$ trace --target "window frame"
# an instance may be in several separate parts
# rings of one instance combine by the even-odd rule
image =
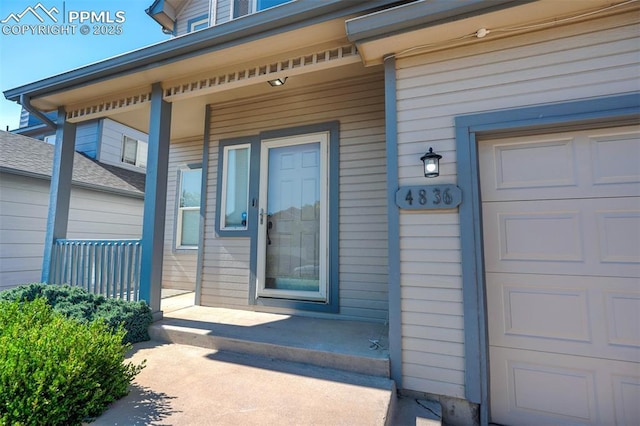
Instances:
[[[218,149],[218,165],[216,197],[215,232],[218,237],[250,237],[257,225],[255,219],[257,214],[258,198],[258,169],[260,150],[260,146],[259,139],[255,136],[230,139],[220,141]],[[244,149],[249,148],[248,186],[247,191],[247,223],[246,227],[224,227],[224,213],[226,205],[226,184],[227,158],[226,153],[232,149]]]
[[[132,137],[126,134],[123,134],[122,137],[121,149],[120,162],[125,165],[138,168],[146,171],[147,159],[145,155],[144,158],[144,165],[142,165],[140,160],[143,156],[141,156],[141,143],[146,146],[145,150],[146,150],[148,154],[148,142],[143,141],[134,137]],[[134,163],[131,163],[125,160],[125,146],[128,139],[136,142],[136,153]]]
[[[249,8],[247,13],[242,15],[236,16],[235,15],[236,4],[236,0],[231,0],[230,15],[230,20],[234,20],[259,12],[277,7],[296,0],[286,0],[279,4],[267,7],[262,9],[258,9],[258,4],[259,0],[249,0]]]
[[[200,239],[198,237],[198,243],[194,245],[182,245],[182,232],[183,216],[182,212],[187,211],[201,211],[202,195],[202,184],[203,168],[201,164],[191,164],[178,170],[176,201],[176,214],[174,240],[174,249],[177,251],[190,251],[199,249]],[[200,202],[198,206],[182,207],[180,205],[182,189],[182,184],[184,180],[184,174],[197,171],[201,173],[199,184],[200,198]]]
[[[197,31],[208,28],[210,23],[209,22],[209,14],[204,14],[197,17],[191,19],[187,21],[187,33],[189,33]]]
[[[251,166],[251,143],[246,143],[244,144],[240,144],[228,145],[223,147],[222,166],[222,179],[220,182],[222,189],[220,197],[220,209],[219,213],[220,223],[220,230],[229,231],[242,231],[247,230],[250,219],[248,216],[249,200],[249,190],[250,182],[249,182]],[[229,156],[231,151],[243,150],[248,149],[248,160],[246,176],[247,180],[247,193],[245,214],[247,214],[246,222],[245,226],[234,226],[226,224],[226,213],[228,191],[226,189],[228,188]]]

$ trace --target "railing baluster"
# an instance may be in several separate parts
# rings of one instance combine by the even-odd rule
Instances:
[[[62,284],[68,283],[68,263],[69,245],[65,243],[64,248],[63,264],[62,267],[63,273],[60,282]]]
[[[139,291],[141,252],[141,240],[74,240],[60,239],[55,241],[52,253],[51,276],[52,284],[67,284],[80,287],[90,292],[104,295],[108,297],[121,298],[128,300],[139,300]]]
[[[120,266],[118,271],[119,279],[118,288],[119,286],[119,297],[124,299],[124,274],[126,266],[125,258],[126,252],[126,245],[122,243],[118,243],[119,250],[118,251],[119,262]]]
[[[133,269],[133,288],[134,300],[140,300],[140,270],[142,259],[141,252],[142,244],[138,241],[135,246]]]
[[[76,281],[76,265],[77,255],[76,244],[71,242],[70,247],[70,249],[71,247],[69,259],[70,259],[69,266],[69,272],[70,270],[69,279],[69,285],[75,286],[77,284]]]

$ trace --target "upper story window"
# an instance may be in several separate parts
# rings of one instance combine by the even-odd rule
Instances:
[[[236,18],[260,11],[282,4],[292,1],[293,0],[233,0],[233,4],[232,17]]]
[[[121,162],[132,165],[142,168],[146,168],[147,160],[147,143],[124,135],[123,138]]]
[[[187,26],[187,32],[192,32],[207,28],[209,25],[209,19],[208,15],[205,14],[192,19],[188,21]]]

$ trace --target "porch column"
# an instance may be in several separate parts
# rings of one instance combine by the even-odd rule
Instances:
[[[163,91],[160,83],[154,83],[152,88],[146,176],[142,236],[140,299],[145,300],[156,318],[162,315],[160,308],[162,277],[166,203],[171,113],[171,104],[163,100]]]
[[[59,107],[57,116],[56,141],[54,148],[54,155],[50,188],[50,194],[47,224],[45,238],[41,281],[50,284],[63,284],[51,282],[52,258],[54,243],[56,239],[66,238],[67,232],[72,178],[76,132],[76,125],[66,121],[66,113],[63,107]]]

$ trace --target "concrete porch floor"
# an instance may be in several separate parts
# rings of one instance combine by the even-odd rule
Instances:
[[[344,371],[354,365],[343,365],[338,369],[317,365],[319,360],[346,357],[352,362],[364,362],[368,359],[388,361],[387,348],[369,344],[370,337],[377,338],[381,331],[386,338],[386,327],[381,324],[328,320],[199,307],[193,306],[193,293],[165,292],[162,304],[166,319],[154,325],[152,334],[192,342],[185,345],[154,340],[135,344],[127,358],[136,364],[146,359],[146,366],[132,384],[129,395],[114,403],[91,425],[264,425],[437,426],[441,425],[439,413],[423,401],[397,396],[394,381],[388,378],[388,363],[384,376]],[[285,359],[288,352],[308,357],[297,362]],[[261,348],[258,352],[272,353],[278,356],[255,356],[256,347]],[[231,346],[233,351],[209,346]]]
[[[389,377],[388,330],[386,324],[358,321],[350,321],[266,313],[230,309],[193,306],[193,293],[175,294],[163,291],[162,308],[165,317],[150,327],[150,335],[154,340],[262,356],[278,360],[299,362],[374,376]]]

